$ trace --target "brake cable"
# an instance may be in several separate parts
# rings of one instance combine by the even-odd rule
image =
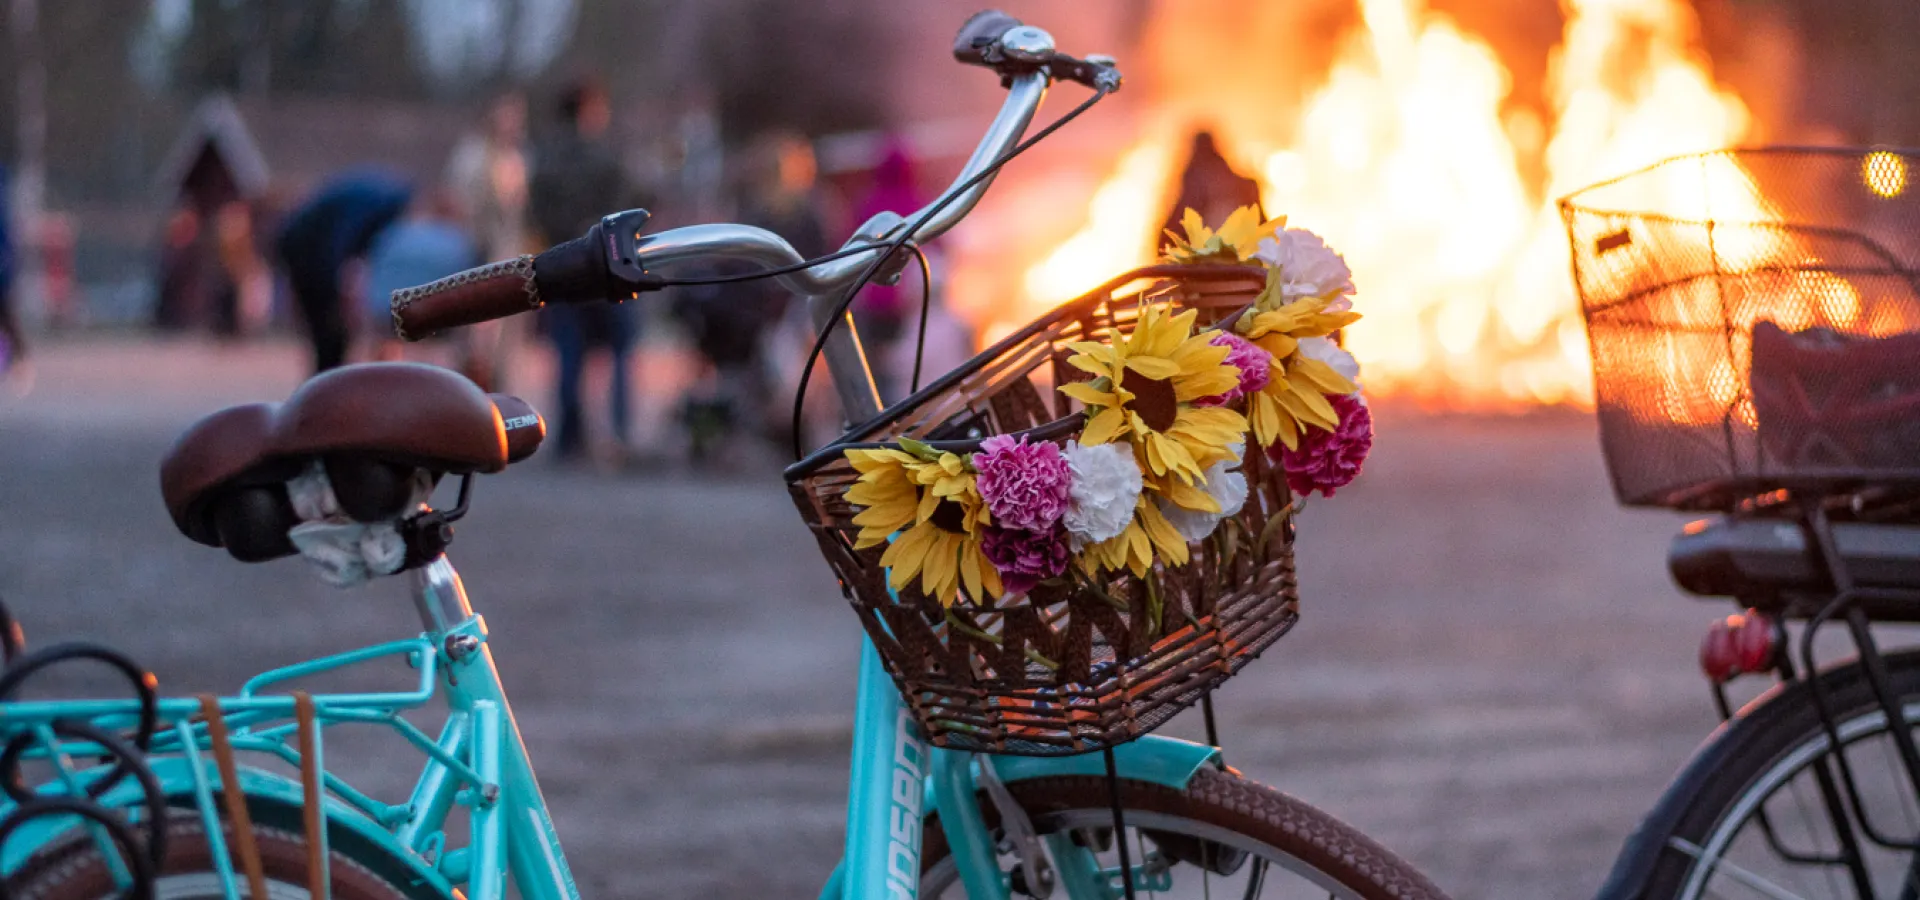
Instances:
[[[1111,93],[1110,89],[1096,88],[1090,97],[1030,137],[1004,153],[977,174],[951,189],[910,224],[901,229],[899,235],[884,244],[886,252],[877,255],[846,290],[817,335],[801,373],[795,394],[790,425],[795,460],[803,459],[802,432],[805,395],[814,369],[833,330],[845,316],[858,294],[874,277],[882,264],[912,242],[912,236],[936,215],[976,185],[997,173],[1002,167],[1088,110]]]

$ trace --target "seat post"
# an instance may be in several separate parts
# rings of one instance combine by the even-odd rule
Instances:
[[[411,591],[424,629],[432,634],[439,635],[472,618],[474,614],[460,577],[444,553],[431,562],[409,572]]]

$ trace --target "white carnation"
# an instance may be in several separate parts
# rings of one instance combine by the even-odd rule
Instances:
[[[1108,540],[1121,534],[1132,520],[1138,498],[1143,488],[1143,477],[1130,447],[1119,442],[1084,447],[1070,440],[1063,449],[1071,474],[1070,503],[1063,519],[1077,547]]]
[[[1356,358],[1329,338],[1301,338],[1298,343],[1298,351],[1302,356],[1322,362],[1358,387],[1360,368]]]
[[[1161,512],[1188,543],[1202,540],[1212,533],[1222,519],[1240,512],[1248,496],[1249,488],[1245,474],[1232,468],[1239,465],[1245,444],[1232,444],[1233,458],[1213,463],[1204,473],[1204,483],[1199,486],[1219,505],[1219,512],[1209,512],[1186,509],[1170,502],[1164,497],[1157,500]]]
[[[1278,268],[1281,274],[1283,300],[1289,302],[1305,297],[1332,297],[1328,312],[1346,311],[1352,307],[1347,297],[1355,292],[1351,271],[1340,254],[1330,249],[1318,235],[1303,229],[1287,229],[1260,242],[1253,256],[1270,266]]]

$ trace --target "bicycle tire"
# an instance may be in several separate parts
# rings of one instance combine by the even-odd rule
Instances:
[[[76,834],[35,853],[7,883],[7,895],[13,900],[106,900],[120,895],[98,846],[86,834]],[[153,900],[223,900],[224,895],[204,826],[198,816],[178,815],[168,824],[167,855],[155,878]],[[303,900],[308,897],[308,854],[304,837],[275,828],[255,825],[253,831],[268,889],[268,900]],[[330,889],[335,900],[402,900],[408,893],[335,848],[329,855]],[[242,896],[249,896],[246,877],[235,862],[235,875]],[[233,853],[233,826],[229,821],[221,823],[229,853]]]
[[[1831,746],[1808,683],[1796,682],[1771,688],[1713,734],[1669,785],[1656,807],[1626,844],[1600,897],[1644,900],[1697,897],[1709,891],[1720,868],[1727,879],[1767,875],[1724,858],[1743,829],[1762,821],[1753,814],[1775,801],[1778,790],[1792,790],[1798,778],[1812,779],[1813,762],[1831,759]],[[1818,674],[1829,708],[1835,712],[1843,749],[1852,759],[1863,742],[1886,735],[1885,717],[1858,662],[1848,661],[1824,669]],[[1920,651],[1885,654],[1890,684],[1909,723],[1920,721]],[[1753,837],[1766,840],[1766,831],[1753,831]],[[1852,890],[1834,892],[1851,896]]]
[[[1159,849],[1178,837],[1195,838],[1255,854],[1267,865],[1277,863],[1329,891],[1329,895],[1365,900],[1443,900],[1447,895],[1422,874],[1386,848],[1328,814],[1290,796],[1229,771],[1206,766],[1182,789],[1124,779],[1121,785],[1125,816],[1141,852],[1131,857],[1135,867],[1142,866],[1148,849]],[[1111,823],[1108,783],[1097,776],[1062,776],[1011,783],[1007,787],[1040,834]],[[935,815],[926,817],[920,898],[932,900],[958,895],[957,873],[949,858],[946,839]],[[980,801],[988,826],[998,831],[998,813],[983,793]],[[1206,893],[1214,897],[1241,896],[1221,890]]]

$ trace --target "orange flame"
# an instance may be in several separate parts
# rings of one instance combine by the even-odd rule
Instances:
[[[1592,404],[1591,374],[1569,273],[1567,240],[1554,199],[1577,188],[1676,155],[1739,142],[1749,125],[1744,103],[1715,85],[1696,46],[1698,24],[1684,0],[1562,0],[1567,22],[1546,77],[1547,118],[1507,106],[1511,75],[1490,46],[1417,0],[1360,0],[1361,24],[1345,36],[1322,83],[1298,103],[1290,102],[1290,75],[1274,63],[1302,43],[1281,5],[1219,0],[1159,0],[1146,30],[1146,68],[1140,137],[1092,194],[1083,226],[1065,240],[1028,257],[1011,301],[978,286],[995,273],[960,271],[959,307],[983,325],[989,338],[1149,257],[1147,239],[1164,216],[1189,129],[1197,122],[1215,123],[1223,149],[1239,169],[1260,178],[1266,211],[1320,234],[1349,261],[1360,289],[1355,305],[1367,318],[1351,329],[1349,346],[1365,366],[1368,389],[1454,406],[1499,407],[1540,403]],[[1732,163],[1707,175],[1720,212],[1732,201],[1764,213],[1764,201],[1748,174]],[[1837,289],[1830,313],[1858,315],[1858,300]],[[1880,177],[1889,190],[1904,188],[1905,171]],[[1731,261],[1767,248],[1722,247]]]

